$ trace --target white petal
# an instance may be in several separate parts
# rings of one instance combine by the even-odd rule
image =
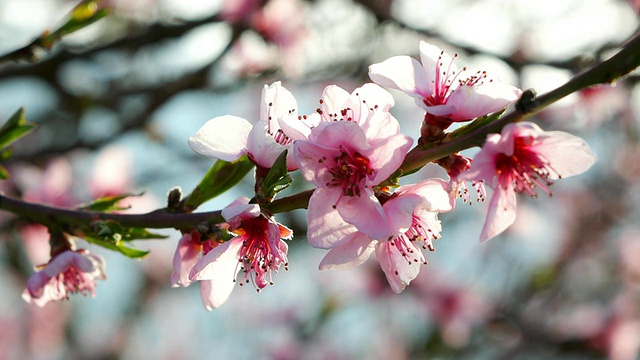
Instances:
[[[195,265],[191,271],[189,276],[191,280],[215,280],[216,284],[220,284],[217,290],[229,288],[228,292],[230,293],[233,286],[236,275],[240,268],[239,261],[239,255],[243,242],[243,238],[239,236],[218,246],[202,257]]]
[[[346,243],[342,245],[334,247],[326,254],[319,265],[320,270],[332,269],[349,270],[364,263],[369,258],[371,253],[375,250],[375,246],[376,242],[364,234],[359,232],[351,235]]]
[[[522,93],[520,89],[507,85],[493,82],[484,84],[477,86],[463,86],[459,87],[452,93],[447,101],[447,105],[454,107],[450,117],[455,121],[463,121],[472,119],[502,110],[518,99]]]
[[[440,76],[443,76],[442,71],[452,74],[457,71],[457,67],[453,61],[453,59],[448,53],[444,52],[437,46],[421,41],[419,46],[421,62],[423,67],[426,71],[425,75],[428,83],[436,80],[436,68],[439,68],[441,73]]]
[[[307,235],[310,245],[314,247],[327,249],[342,244],[346,241],[348,236],[358,231],[354,226],[344,221],[334,206],[340,196],[341,190],[333,188],[328,189],[318,188],[314,192],[310,199],[307,214],[308,231]]]
[[[278,144],[274,139],[273,136],[267,133],[267,123],[263,121],[259,121],[252,129],[249,134],[246,146],[249,154],[254,161],[260,166],[264,168],[271,168],[278,157],[286,148],[282,145]]]
[[[226,161],[234,161],[246,153],[247,137],[253,126],[247,120],[234,116],[226,115],[209,120],[195,135],[189,138],[188,143],[191,148],[196,152],[202,155]]]
[[[399,90],[404,92],[412,96],[427,97],[432,94],[431,85],[420,62],[408,56],[394,56],[380,63],[369,66],[369,77],[376,83],[382,86]]]

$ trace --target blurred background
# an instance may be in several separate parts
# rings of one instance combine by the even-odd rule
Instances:
[[[152,250],[149,257],[139,262],[85,243],[77,244],[107,258],[107,280],[98,283],[96,298],[79,296],[40,308],[28,305],[19,297],[33,268],[49,261],[48,230],[0,212],[0,359],[401,359],[638,358],[640,341],[640,78],[637,72],[611,86],[596,87],[571,95],[537,115],[534,120],[544,128],[569,131],[586,139],[601,159],[587,174],[555,183],[553,198],[519,198],[517,222],[503,235],[480,245],[478,239],[487,204],[459,205],[454,212],[440,215],[444,230],[419,277],[399,296],[392,293],[375,259],[352,271],[317,271],[317,265],[325,252],[305,244],[305,211],[277,215],[279,221],[294,229],[295,239],[290,243],[289,270],[276,274],[275,285],[257,294],[252,287],[237,288],[223,307],[207,313],[201,304],[198,286],[170,288],[171,261],[179,233],[167,229],[168,240],[138,241],[137,247]],[[313,113],[324,86],[335,83],[350,91],[368,81],[367,66],[398,54],[417,56],[419,39],[460,54],[459,65],[488,72],[504,82],[543,93],[567,81],[573,75],[613,54],[638,28],[638,0],[510,0],[112,0],[112,15],[63,39],[37,63],[0,63],[0,121],[4,121],[23,105],[28,119],[40,127],[16,144],[14,157],[5,164],[13,178],[0,184],[2,191],[31,201],[70,207],[103,195],[145,191],[143,196],[129,199],[130,212],[145,212],[165,206],[167,190],[177,185],[189,193],[213,162],[192,152],[186,142],[209,118],[229,114],[257,121],[262,86],[278,80],[296,96],[300,113]],[[22,47],[48,29],[55,28],[78,2],[63,0],[0,0],[0,55]],[[392,110],[407,135],[418,138],[422,112],[407,95],[393,91],[397,104]],[[251,195],[252,179],[250,175],[236,188],[205,204],[200,210],[220,209],[241,195]],[[412,177],[416,180],[438,173],[429,166]],[[298,177],[288,194],[309,187]]]

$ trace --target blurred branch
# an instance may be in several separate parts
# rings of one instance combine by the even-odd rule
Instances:
[[[191,229],[204,222],[215,223],[221,223],[225,221],[222,217],[220,211],[193,213],[169,213],[164,209],[160,209],[144,214],[119,214],[58,208],[50,206],[32,203],[8,197],[0,193],[0,208],[20,216],[28,220],[48,226],[71,228],[96,221],[114,221],[125,227]]]
[[[84,0],[75,7],[62,25],[52,32],[46,31],[27,45],[4,55],[0,56],[0,63],[11,61],[22,61],[37,62],[43,54],[51,49],[53,45],[65,36],[86,27],[108,15],[110,11],[108,7],[105,6],[104,1],[94,0]]]
[[[444,40],[447,43],[472,55],[479,54],[486,54],[501,60],[511,66],[515,71],[519,71],[526,65],[544,65],[574,71],[579,71],[589,67],[595,65],[600,57],[607,51],[617,48],[619,44],[611,43],[607,43],[592,51],[590,55],[582,54],[578,55],[566,60],[558,61],[542,61],[526,58],[519,52],[506,56],[471,46],[443,37],[440,33],[431,30],[416,28],[392,16],[390,9],[390,1],[386,0],[353,0],[357,3],[361,4],[374,14],[379,23],[389,23],[394,24],[403,29],[417,33],[421,35]]]

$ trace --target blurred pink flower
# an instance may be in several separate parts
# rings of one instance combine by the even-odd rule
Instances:
[[[41,307],[52,301],[56,301],[68,298],[70,294],[76,293],[89,294],[95,298],[96,280],[106,278],[104,270],[105,264],[104,260],[101,256],[91,254],[86,250],[82,249],[77,251],[69,250],[63,252],[54,257],[42,270],[32,275],[27,282],[27,287],[23,293],[22,296],[25,301]]]
[[[592,338],[591,345],[604,351],[610,360],[630,360],[637,359],[640,352],[640,314],[637,296],[631,292],[622,291],[614,300],[610,306],[611,314],[606,324],[601,330],[601,332]]]
[[[12,169],[13,179],[23,195],[23,199],[30,202],[39,203],[60,207],[69,207],[79,202],[73,192],[73,169],[67,158],[59,157],[48,162],[43,169],[30,165],[24,164],[17,165]],[[29,223],[20,227],[20,232],[28,257],[32,263],[43,263],[50,258],[49,234],[47,228],[41,224]]]
[[[96,158],[91,175],[90,174],[89,187],[91,197],[95,199],[101,197],[119,195],[126,192],[131,188],[132,182],[131,173],[132,167],[132,163],[130,155],[124,148],[116,146],[112,146],[106,148],[99,152]]]
[[[263,1],[261,0],[225,0],[222,5],[222,9],[220,11],[219,16],[221,19],[232,23],[245,22],[249,20],[261,6]]]
[[[475,157],[469,171],[460,176],[460,180],[485,180],[494,191],[489,206],[487,217],[480,238],[481,242],[487,240],[501,233],[515,221],[516,213],[516,193],[525,193],[533,197],[537,196],[536,189],[540,188],[551,196],[549,186],[557,179],[583,173],[595,163],[597,158],[582,138],[560,131],[545,132],[533,123],[523,122],[504,126],[501,134],[489,134],[483,148]]]
[[[253,28],[260,33],[265,40],[277,45],[279,53],[278,59],[285,74],[289,76],[295,76],[300,74],[302,65],[301,58],[303,60],[306,52],[305,45],[305,40],[309,33],[305,18],[306,2],[298,0],[269,0],[263,8],[258,11],[252,19]]]
[[[258,291],[268,285],[272,283],[272,271],[277,272],[283,263],[287,269],[287,256],[288,246],[282,239],[290,239],[293,235],[291,230],[278,223],[271,217],[261,212],[259,205],[255,204],[248,204],[248,199],[242,198],[241,204],[236,201],[222,210],[222,215],[228,222],[230,231],[237,236],[221,244],[214,248],[197,261],[190,271],[189,280],[210,280],[201,284],[203,299],[207,310],[211,310],[220,306],[228,299],[236,282],[236,276],[241,269],[245,272],[240,284],[252,282]],[[183,258],[194,258],[190,255]],[[207,297],[205,302],[205,293]]]
[[[271,86],[264,85],[260,107],[260,121],[253,125],[245,119],[230,115],[218,117],[208,121],[196,134],[189,139],[189,146],[196,152],[202,155],[226,161],[234,161],[244,155],[248,155],[253,162],[264,168],[271,168],[279,155],[286,149],[291,149],[294,140],[305,139],[310,129],[297,121],[297,105],[294,96],[278,82],[274,82]],[[287,167],[291,170],[297,169],[291,150],[287,159]]]
[[[487,73],[483,71],[470,75],[464,67],[459,71],[454,62],[457,54],[453,58],[436,46],[420,41],[420,47],[421,63],[408,56],[396,56],[369,67],[369,75],[372,80],[380,85],[402,91],[413,97],[418,105],[422,107],[427,113],[440,117],[444,117],[454,121],[464,121],[476,118],[503,109],[520,97],[521,90],[509,85],[502,84],[487,77]]]
[[[289,47],[294,45],[306,36],[306,30],[305,19],[302,15],[304,11],[304,2],[297,0],[270,0],[264,7],[253,16],[252,21],[253,27],[265,37],[269,41],[271,41],[283,48]]]
[[[48,162],[43,170],[29,165],[19,166],[11,170],[14,175],[14,180],[23,193],[23,199],[30,202],[34,202],[63,207],[74,204],[76,201],[72,194],[72,189],[73,177],[71,165],[67,159],[60,157]]]
[[[421,264],[427,264],[419,247],[433,250],[432,241],[440,237],[441,225],[437,217],[438,212],[444,212],[452,210],[452,201],[446,189],[447,183],[438,179],[430,179],[416,184],[399,187],[396,191],[382,206],[391,227],[392,236],[388,238],[373,239],[362,232],[355,232],[345,237],[339,246],[332,247],[320,264],[320,269],[349,269],[363,264],[374,250],[389,283],[394,293],[400,293],[419,273]]]
[[[445,278],[432,268],[417,278],[412,290],[418,293],[418,298],[423,301],[430,315],[440,330],[443,341],[452,347],[459,348],[468,344],[473,327],[483,323],[492,315],[492,306],[488,299],[468,286],[462,284],[450,278]]]

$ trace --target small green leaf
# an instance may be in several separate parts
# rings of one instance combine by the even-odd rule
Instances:
[[[239,159],[231,163],[225,161],[219,160],[214,163],[197,186],[186,200],[185,207],[191,210],[196,208],[205,202],[221,194],[235,185],[255,166],[245,155]]]
[[[82,237],[88,242],[111,250],[119,252],[130,258],[134,258],[138,259],[143,257],[147,255],[149,251],[132,248],[127,246],[123,243],[119,241],[113,240],[104,240],[96,237],[88,236]]]
[[[155,239],[163,239],[169,237],[166,235],[153,233],[143,228],[127,228],[122,234],[122,241],[140,240]]]
[[[34,129],[36,126],[35,124],[26,122],[24,116],[24,108],[20,108],[0,129],[0,150],[5,148]]]
[[[76,6],[72,11],[64,24],[54,31],[50,33],[43,34],[40,38],[41,45],[47,48],[51,47],[55,41],[66,35],[81,29],[103,18],[109,14],[110,9],[102,4],[100,3],[104,1],[94,0],[85,0]]]
[[[12,155],[13,154],[13,150],[11,147],[7,147],[7,148],[0,150],[0,161],[5,161],[9,159]]]
[[[119,252],[130,258],[134,258],[139,259],[144,257],[149,254],[150,250],[143,250],[132,248],[127,246],[121,242],[117,242],[116,246]]]
[[[269,171],[260,184],[256,194],[258,203],[268,203],[272,201],[276,194],[291,185],[293,180],[288,173],[286,162],[287,152],[286,148],[278,157]]]
[[[0,180],[5,180],[10,178],[10,175],[7,169],[2,166],[0,166]]]
[[[81,210],[97,211],[104,212],[121,210],[128,209],[125,207],[117,206],[118,202],[128,197],[136,196],[142,196],[144,193],[136,194],[127,193],[114,196],[108,196],[99,198],[90,203],[79,208]]]

